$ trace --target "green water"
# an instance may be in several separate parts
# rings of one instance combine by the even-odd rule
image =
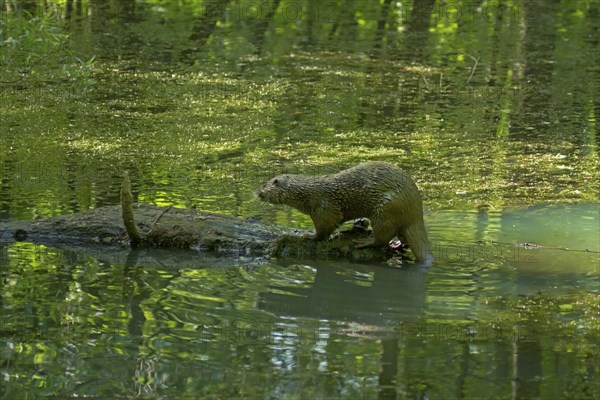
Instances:
[[[367,1],[179,2],[122,0],[53,2],[0,2],[0,221],[61,215],[118,203],[122,170],[129,170],[136,202],[214,211],[291,227],[312,228],[309,218],[285,207],[268,207],[256,201],[252,192],[271,176],[284,172],[327,174],[369,159],[390,161],[409,171],[422,191],[426,210],[425,218],[436,261],[427,272],[411,266],[365,265],[318,259],[268,261],[219,259],[188,251],[82,251],[44,247],[25,242],[0,245],[0,397],[5,398],[257,398],[596,398],[600,396],[599,323],[600,218],[598,188],[600,92],[599,3],[595,1],[371,2]]]
[[[178,398],[231,397],[260,398],[358,398],[427,396],[431,398],[507,398],[515,391],[535,397],[554,398],[556,393],[572,393],[576,399],[598,392],[598,279],[599,247],[589,238],[600,236],[598,210],[588,206],[562,206],[512,212],[482,221],[477,213],[446,212],[427,218],[435,238],[443,221],[450,221],[455,232],[481,232],[482,244],[460,234],[452,241],[432,241],[437,261],[430,270],[309,259],[257,265],[222,261],[183,251],[149,251],[113,253],[85,254],[22,243],[3,246],[2,352],[5,399],[53,395],[63,398],[73,396]],[[533,233],[527,236],[546,246],[532,250],[505,244],[520,239],[517,233],[504,233],[519,226]],[[562,213],[578,224],[579,231],[556,235],[560,225],[546,223]]]

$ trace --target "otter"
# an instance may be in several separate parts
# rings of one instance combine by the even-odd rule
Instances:
[[[418,261],[428,264],[432,263],[433,259],[423,219],[422,200],[417,186],[406,172],[394,165],[384,162],[366,162],[335,174],[310,176],[306,175],[280,175],[269,180],[256,194],[263,202],[288,205],[310,216],[316,229],[316,240],[326,240],[340,224],[346,221],[359,218],[367,218],[371,221],[374,238],[358,242],[358,248],[385,246],[396,236],[407,243]]]

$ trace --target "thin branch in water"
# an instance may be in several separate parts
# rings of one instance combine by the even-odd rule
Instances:
[[[479,57],[477,58],[474,57],[467,53],[463,53],[470,58],[475,62],[471,70],[471,72],[468,78],[467,83],[469,85],[472,78],[474,74],[479,61]]]

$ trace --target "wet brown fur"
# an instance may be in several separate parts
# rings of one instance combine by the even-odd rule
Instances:
[[[422,200],[416,185],[407,173],[392,164],[381,162],[367,162],[340,172],[336,174],[312,176],[304,175],[280,175],[268,181],[257,193],[259,199],[272,204],[284,204],[295,208],[311,217],[316,229],[316,240],[326,240],[342,222],[358,218],[369,218],[373,227],[374,238],[371,242],[363,244],[359,247],[370,247],[387,245],[396,235],[406,241],[418,260],[431,264],[433,260],[423,220]]]

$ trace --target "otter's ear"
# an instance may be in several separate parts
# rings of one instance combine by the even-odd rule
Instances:
[[[286,188],[287,188],[288,185],[286,179],[284,178],[283,180],[280,176],[279,178],[275,178],[272,180],[272,184],[277,187]]]

